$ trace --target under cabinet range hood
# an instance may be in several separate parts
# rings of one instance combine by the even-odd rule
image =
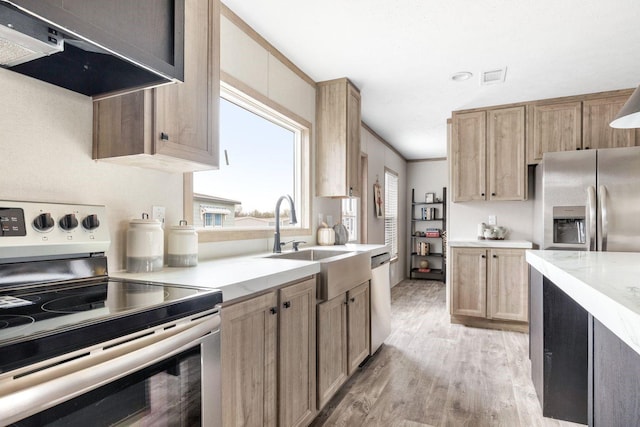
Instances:
[[[49,1],[11,0],[0,0],[0,66],[7,69],[89,96],[102,97],[181,81],[183,77],[184,9],[184,0],[166,1],[143,1],[148,10],[140,6],[130,6],[138,9],[130,15],[150,13],[156,21],[149,21],[131,30],[150,34],[146,39],[129,33],[125,23],[115,31],[108,32],[99,23],[83,20],[75,14]],[[100,7],[110,8],[121,14],[129,12],[127,2],[110,0],[104,2],[110,6],[97,6],[95,11],[90,9],[99,2],[90,0],[77,8],[84,13],[88,10],[104,21],[111,18],[102,17]],[[146,46],[135,46],[140,39]],[[130,24],[136,19],[129,17]],[[122,34],[113,34],[120,30]],[[153,10],[157,6],[161,10]]]

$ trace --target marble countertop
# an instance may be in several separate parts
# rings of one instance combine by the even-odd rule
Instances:
[[[223,302],[235,300],[282,285],[320,272],[320,263],[316,261],[307,261],[267,258],[272,253],[264,253],[244,256],[204,261],[200,261],[197,266],[181,268],[165,267],[161,271],[145,273],[129,273],[125,271],[110,272],[110,277],[146,281],[151,281],[223,290]],[[382,245],[347,244],[343,245],[306,247],[302,249],[337,250],[364,252],[369,252],[372,256],[386,251],[388,246]]]
[[[532,242],[527,241],[523,240],[453,240],[448,242],[449,247],[464,247],[491,248],[506,248],[527,249],[531,249],[533,246]]]
[[[549,279],[640,355],[640,253],[600,252],[532,250],[527,252],[526,259],[529,264]]]

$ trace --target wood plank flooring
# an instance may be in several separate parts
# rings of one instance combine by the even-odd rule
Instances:
[[[379,351],[343,387],[314,420],[312,427],[329,426],[437,427],[444,426],[567,427],[580,425],[541,417],[541,410],[530,378],[528,354],[528,335],[520,333],[472,328],[450,323],[445,303],[445,285],[439,282],[407,280],[392,288],[392,332]]]

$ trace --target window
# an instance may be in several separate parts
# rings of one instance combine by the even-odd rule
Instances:
[[[254,233],[250,237],[237,231],[273,230],[275,222],[275,204],[282,195],[291,195],[294,201],[298,222],[295,226],[289,224],[290,206],[285,202],[281,204],[280,217],[282,227],[297,229],[308,227],[309,203],[308,177],[302,173],[308,170],[308,141],[309,127],[229,86],[222,83],[220,105],[220,170],[195,172],[193,176],[192,221],[196,227],[214,232],[236,231],[235,235],[224,240],[263,237]]]
[[[358,242],[358,216],[359,198],[348,198],[346,199],[342,199],[342,222],[345,226],[349,234],[348,238],[348,242]]]
[[[398,178],[397,174],[389,170],[385,170],[385,186],[384,209],[385,243],[391,250],[391,256],[394,258],[398,256]]]

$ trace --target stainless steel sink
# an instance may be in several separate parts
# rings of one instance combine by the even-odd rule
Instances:
[[[331,250],[324,250],[309,249],[296,252],[289,252],[271,255],[267,258],[309,261],[319,261],[321,269],[319,276],[317,291],[317,298],[321,300],[329,300],[366,281],[370,280],[371,276],[370,259],[370,254],[366,252],[355,252]]]

